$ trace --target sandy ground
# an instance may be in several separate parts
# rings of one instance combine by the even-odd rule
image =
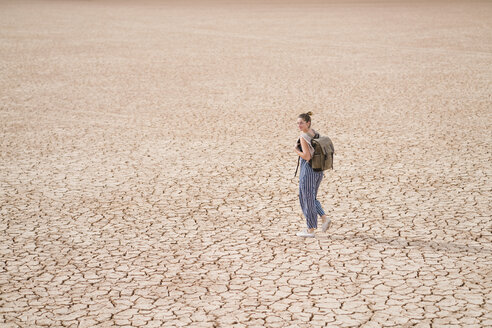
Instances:
[[[238,4],[219,3],[56,1],[1,1],[0,6],[0,327],[190,326],[199,327],[481,327],[492,326],[492,154],[492,2],[363,2]],[[334,223],[327,233],[318,232],[315,239],[302,240],[294,234],[305,226],[298,203],[297,182],[293,177],[297,159],[293,149],[298,133],[295,123],[298,113],[313,110],[313,128],[331,137],[336,147],[335,170],[327,173],[318,196]]]

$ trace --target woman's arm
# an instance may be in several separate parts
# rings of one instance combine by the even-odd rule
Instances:
[[[298,155],[299,156],[305,160],[308,161],[311,159],[311,154],[309,150],[309,146],[307,142],[304,138],[300,137],[302,152],[297,149],[297,147],[296,146],[295,150]]]

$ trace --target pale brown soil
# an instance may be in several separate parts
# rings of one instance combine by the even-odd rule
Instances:
[[[492,239],[491,235],[492,169],[492,2],[418,2],[410,1],[330,2],[210,3],[86,1],[1,1],[0,10],[0,327],[186,326],[205,327],[387,327],[492,327]],[[313,110],[313,128],[331,137],[336,147],[335,170],[327,173],[318,196],[334,223],[327,233],[318,232],[315,239],[302,240],[294,234],[305,226],[297,199],[297,181],[293,176],[297,160],[293,149],[298,133],[295,123],[298,113]]]

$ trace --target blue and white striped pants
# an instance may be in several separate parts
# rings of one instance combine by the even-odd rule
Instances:
[[[320,203],[317,199],[317,193],[321,182],[323,178],[323,172],[314,172],[308,162],[301,158],[300,160],[301,164],[300,165],[301,167],[299,179],[299,198],[302,211],[306,219],[308,229],[317,228],[318,215],[321,216],[326,215]]]

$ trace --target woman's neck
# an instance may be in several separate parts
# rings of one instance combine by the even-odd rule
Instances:
[[[302,131],[302,132],[307,134],[310,135],[314,135],[314,133],[312,129],[310,128],[305,131]]]

